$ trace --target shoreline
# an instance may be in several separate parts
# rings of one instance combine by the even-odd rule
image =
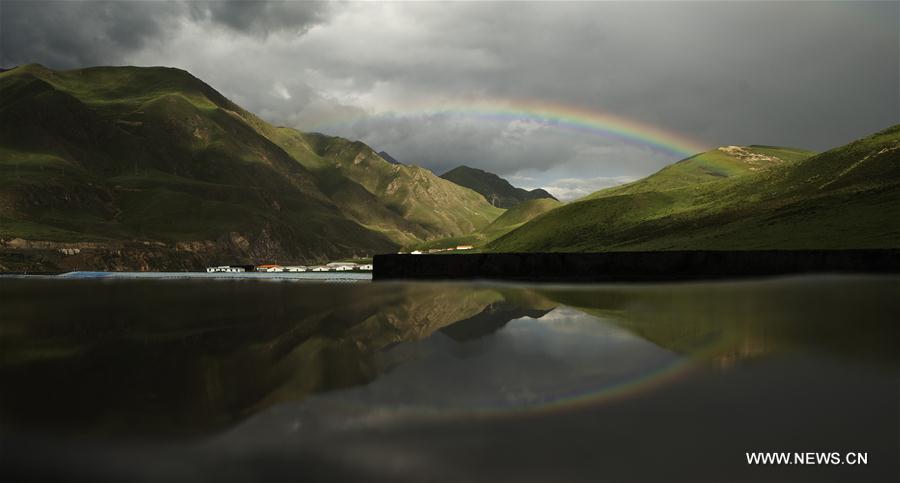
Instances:
[[[196,271],[173,272],[159,271],[134,272],[74,271],[58,273],[19,273],[8,272],[0,273],[0,278],[19,279],[83,280],[234,280],[293,281],[372,281],[371,272],[356,271],[322,272],[216,272],[213,273]]]

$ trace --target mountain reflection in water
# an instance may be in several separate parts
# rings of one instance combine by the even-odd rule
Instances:
[[[692,284],[564,286],[422,283],[263,283],[251,281],[63,280],[0,279],[0,450],[0,475],[72,479],[240,480],[292,475],[310,480],[595,480],[601,476],[630,482],[680,474],[690,480],[875,480],[895,476],[898,445],[898,334],[900,279],[881,277],[822,277]],[[744,451],[869,451],[867,467],[790,469],[746,466]]]

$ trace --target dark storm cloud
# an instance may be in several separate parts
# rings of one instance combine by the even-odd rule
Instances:
[[[147,41],[154,41],[165,34],[168,23],[172,22],[178,13],[177,5],[163,2],[126,2],[118,1],[85,3],[61,1],[11,1],[3,0],[0,4],[0,64],[4,67],[36,62],[59,68],[121,63],[127,53],[140,49]]]
[[[605,111],[686,134],[710,144],[767,142],[825,149],[898,121],[898,4],[802,3],[706,3],[696,4],[542,4],[475,6],[415,6],[422,17],[437,19],[429,23],[430,41],[405,46],[401,41],[384,43],[376,60],[371,54],[346,62],[347,56],[328,56],[317,63],[337,76],[349,76],[354,65],[367,66],[353,75],[387,80],[397,85],[396,98],[454,92],[488,98],[523,98],[558,102]],[[480,20],[471,23],[461,20],[471,16]]]
[[[284,31],[303,32],[312,25],[323,20],[328,9],[328,4],[321,2],[291,1],[228,1],[206,2],[189,2],[190,8],[194,18],[207,19],[215,23],[219,23],[237,31],[264,35],[278,31]]]
[[[102,64],[169,65],[187,69],[242,105],[275,123],[362,139],[404,161],[442,171],[458,164],[474,165],[505,175],[532,179],[531,186],[556,186],[560,192],[577,193],[612,182],[648,174],[678,157],[642,145],[522,119],[497,121],[439,113],[446,106],[465,106],[471,101],[516,99],[562,104],[603,112],[691,137],[708,146],[732,144],[779,144],[823,150],[900,122],[900,5],[896,2],[645,2],[417,3],[201,2],[1,2],[2,65],[38,61],[58,68]]]
[[[301,48],[306,65],[315,66],[317,75],[347,85],[375,105],[375,110],[408,105],[440,106],[442,101],[455,99],[536,99],[603,111],[689,136],[710,146],[753,143],[786,145],[824,150],[898,122],[898,7],[897,3],[673,3],[619,3],[435,4],[357,6],[334,23],[344,29],[309,37]],[[382,116],[346,126],[338,132],[368,141],[397,155],[441,170],[454,163],[479,163],[504,175],[539,165],[545,169],[574,162],[571,153],[605,146],[606,139],[569,139],[573,144],[560,143],[555,156],[546,156],[547,139],[532,143],[513,160],[509,146],[494,150],[505,126],[484,124],[475,129],[453,118],[410,118],[410,122]],[[587,177],[648,174],[648,165],[623,154],[613,154],[583,165]],[[358,32],[367,22],[382,25],[395,21],[394,29]],[[323,81],[321,89],[336,90]]]
[[[186,21],[224,27],[233,32],[264,36],[277,31],[303,32],[316,23],[324,20],[329,5],[323,2],[276,1],[196,1],[192,0],[168,1],[148,0],[81,1],[1,0],[0,5],[0,62],[4,67],[35,62],[59,68],[127,63],[130,54],[155,44],[164,44]]]

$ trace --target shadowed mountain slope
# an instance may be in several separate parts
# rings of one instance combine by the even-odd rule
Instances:
[[[412,165],[392,164],[361,142],[315,133],[304,133],[288,128],[279,128],[272,139],[284,148],[316,177],[321,187],[349,217],[370,228],[384,233],[401,244],[472,234],[488,225],[504,211],[491,205],[478,193],[438,177],[427,169]]]
[[[546,198],[556,200],[551,194],[542,189],[535,189],[530,191],[512,186],[508,181],[492,173],[466,166],[460,166],[440,176],[457,184],[471,189],[483,195],[492,205],[503,208],[511,208],[521,203],[529,200]]]
[[[388,153],[384,151],[381,151],[377,154],[385,160],[392,164],[400,165],[404,164],[399,161],[393,157]]]

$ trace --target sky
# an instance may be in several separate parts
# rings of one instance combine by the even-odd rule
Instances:
[[[562,199],[573,199],[601,188],[640,178],[698,150],[724,145],[768,144],[827,150],[900,122],[900,2],[492,2],[106,1],[0,1],[0,63],[4,68],[36,62],[58,70],[99,65],[173,66],[190,71],[239,104],[274,124],[359,139],[405,163],[423,166],[439,174],[462,164],[498,173],[519,187],[547,189]]]

